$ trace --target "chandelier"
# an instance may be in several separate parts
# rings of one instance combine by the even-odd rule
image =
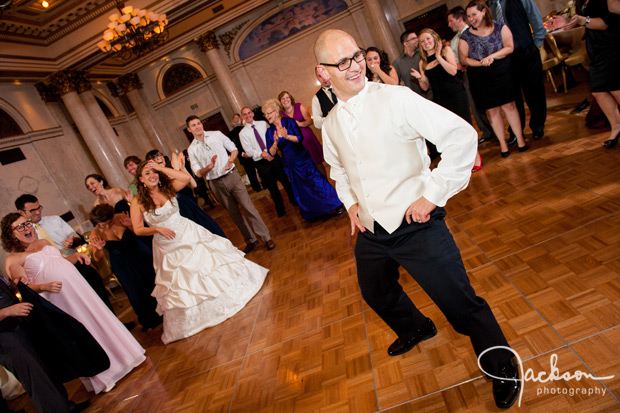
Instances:
[[[116,0],[116,7],[120,13],[113,13],[109,17],[110,22],[103,34],[103,39],[97,45],[101,51],[107,53],[112,57],[119,60],[128,60],[134,57],[141,57],[164,43],[168,38],[168,32],[166,27],[168,22],[165,14],[159,14],[130,6],[125,6],[120,0]]]

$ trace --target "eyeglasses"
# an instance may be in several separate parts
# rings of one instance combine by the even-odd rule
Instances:
[[[325,63],[320,63],[320,65],[333,67],[337,67],[339,71],[344,71],[349,69],[353,60],[357,63],[361,63],[365,58],[366,54],[363,50],[359,50],[353,57],[349,58],[344,58],[339,62],[335,64]]]
[[[32,227],[33,224],[32,221],[28,220],[11,228],[15,231],[19,232],[23,232],[28,228]]]
[[[419,38],[416,36],[414,36],[410,38],[405,41],[405,42],[409,42],[413,40],[417,40]]]
[[[275,109],[269,112],[265,113],[265,116],[271,115],[272,114],[278,111]]]
[[[23,212],[28,213],[32,213],[37,212],[42,210],[43,206],[41,204],[39,207],[31,209],[22,209]]]

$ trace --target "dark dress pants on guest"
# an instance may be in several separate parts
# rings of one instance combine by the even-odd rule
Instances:
[[[6,331],[0,332],[0,364],[12,372],[21,383],[28,394],[33,404],[39,412],[64,413],[71,411],[66,390],[60,380],[56,379],[35,351],[29,337],[20,326],[14,331]]]
[[[432,212],[430,222],[409,224],[405,221],[391,235],[375,221],[374,234],[367,230],[358,234],[355,252],[359,285],[365,300],[369,305],[399,337],[406,340],[425,322],[426,318],[416,307],[398,283],[399,275],[398,269],[401,264],[437,305],[457,332],[469,336],[477,356],[491,346],[509,346],[486,300],[477,296],[470,283],[461,259],[460,253],[443,219],[445,212],[442,208],[437,208]],[[481,362],[484,369],[489,374],[498,373],[500,368],[509,363],[513,353],[506,350],[495,350],[483,355]]]
[[[284,170],[280,156],[276,155],[272,161],[262,160],[255,163],[257,169],[263,185],[268,189],[271,197],[275,205],[278,216],[284,215],[285,211],[283,200],[277,183],[280,182],[288,196],[290,203],[294,205],[297,205],[292,189],[291,184]]]
[[[254,160],[250,158],[246,158],[239,156],[238,158],[246,173],[250,182],[252,189],[256,192],[260,192],[262,188],[257,176],[256,165]]]
[[[533,132],[543,131],[545,126],[547,106],[541,57],[539,49],[533,43],[529,46],[524,48],[515,48],[512,57],[513,72],[514,78],[520,89],[516,94],[515,101],[520,117],[522,129],[525,127],[525,112],[523,98],[524,97],[530,111],[530,117],[529,126]]]

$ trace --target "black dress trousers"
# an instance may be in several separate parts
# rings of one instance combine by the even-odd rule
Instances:
[[[431,214],[431,219],[425,223],[408,223],[404,220],[400,227],[390,234],[375,221],[374,234],[369,231],[359,232],[355,250],[358,280],[363,297],[368,304],[401,339],[408,339],[427,319],[416,307],[399,284],[399,266],[403,266],[437,305],[457,332],[469,336],[477,356],[489,347],[509,346],[490,308],[484,299],[477,296],[469,281],[458,249],[444,221],[445,211],[438,207]],[[509,363],[513,353],[506,350],[496,350],[485,354],[480,362],[487,373],[498,373],[500,368]]]

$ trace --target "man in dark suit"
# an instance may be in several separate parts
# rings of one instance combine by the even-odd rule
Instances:
[[[266,131],[269,127],[268,123],[260,120],[254,121],[254,113],[251,108],[246,106],[241,111],[241,115],[245,123],[245,127],[240,131],[240,139],[244,150],[254,161],[262,182],[269,191],[276,208],[277,216],[281,217],[285,215],[285,209],[283,201],[278,185],[278,181],[280,182],[288,196],[289,200],[292,205],[297,205],[292,189],[291,184],[284,170],[281,158],[277,155],[272,157],[267,151],[266,135]]]
[[[257,176],[255,163],[251,156],[247,155],[244,151],[241,143],[239,134],[244,127],[242,123],[241,116],[239,113],[235,113],[232,119],[232,122],[234,126],[233,130],[228,135],[228,137],[235,145],[240,154],[238,158],[246,173],[250,182],[252,189],[256,192],[263,190]]]
[[[36,340],[31,333],[34,326],[29,325],[29,316],[36,306],[28,302],[20,303],[16,296],[16,292],[4,278],[0,276],[0,364],[13,373],[21,383],[28,394],[33,404],[39,412],[78,412],[83,410],[89,405],[88,401],[76,404],[68,400],[68,396],[62,379],[35,347]],[[9,411],[4,401],[0,395],[0,411]],[[71,317],[63,313],[65,317]],[[46,343],[47,346],[54,343]]]
[[[320,73],[315,70],[316,77],[321,86],[321,87],[316,93],[312,100],[312,113],[314,126],[318,129],[322,129],[323,120],[328,114],[338,101],[337,97],[331,86],[331,81],[323,77]]]

